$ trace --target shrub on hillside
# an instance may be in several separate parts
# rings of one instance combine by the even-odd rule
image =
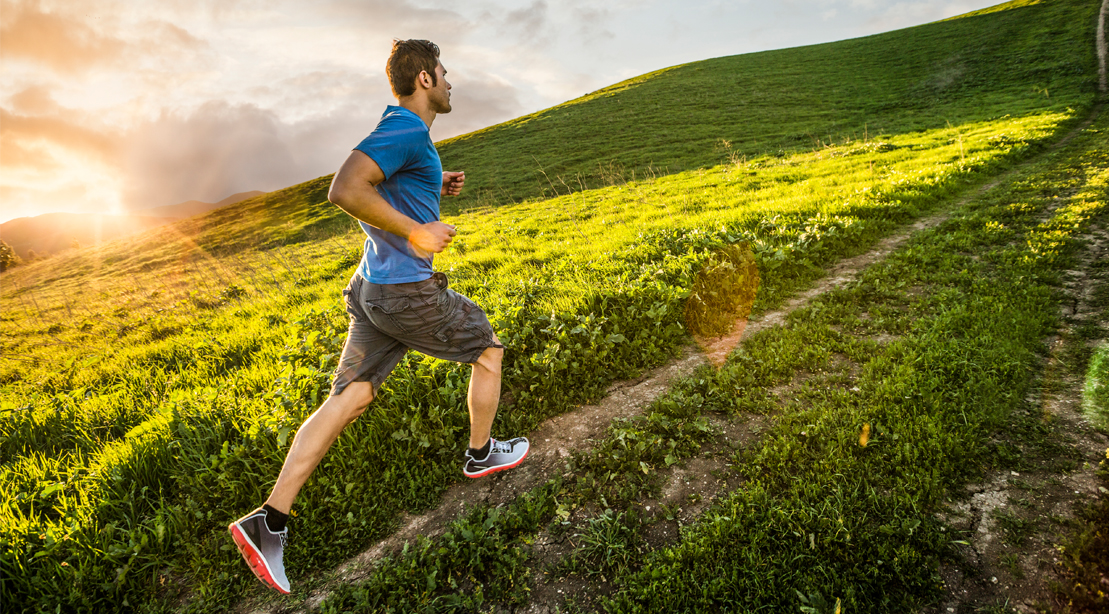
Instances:
[[[22,259],[15,253],[14,249],[4,241],[0,240],[0,271],[5,271],[22,263]]]

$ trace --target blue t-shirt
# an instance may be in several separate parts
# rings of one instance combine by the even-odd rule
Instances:
[[[376,127],[355,149],[364,153],[376,162],[385,176],[385,180],[377,186],[378,192],[394,209],[421,224],[440,220],[440,194],[442,187],[442,167],[440,159],[430,137],[428,127],[418,115],[404,107],[389,105]],[[361,222],[361,226],[368,236],[359,272],[368,281],[378,284],[393,284],[421,281],[433,276],[432,257],[422,258],[415,255],[406,239]]]

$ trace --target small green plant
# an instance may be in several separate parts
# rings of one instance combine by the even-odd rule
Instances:
[[[1009,600],[1007,599],[995,601],[994,603],[978,607],[975,610],[976,613],[985,614],[1012,614],[1017,611],[1009,605]]]
[[[1029,537],[1035,533],[1037,524],[1033,521],[1027,520],[1011,512],[997,511],[993,511],[993,517],[1004,532],[1006,542],[1016,546],[1023,545]]]
[[[579,559],[582,564],[577,565],[588,575],[606,575],[611,576],[625,572],[637,565],[641,552],[640,540],[637,529],[639,525],[637,519],[628,516],[627,512],[615,512],[611,509],[607,509],[598,516],[587,521],[583,532],[577,536],[581,545],[573,556]]]
[[[794,590],[801,604],[798,610],[804,614],[842,614],[842,603],[840,598],[831,601],[822,596],[819,592],[814,592],[807,595],[799,591]]]
[[[1103,343],[1097,348],[1089,362],[1083,390],[1083,412],[1091,422],[1103,430],[1109,431],[1109,344]]]
[[[1020,557],[1018,553],[1007,553],[999,557],[999,564],[1007,569],[1012,577],[1016,579],[1023,579],[1025,576],[1023,569],[1020,564]]]
[[[711,254],[698,272],[685,305],[685,323],[691,333],[705,337],[713,337],[729,332],[737,319],[745,319],[750,313],[756,297],[760,281],[758,268],[754,254],[747,244],[724,246]]]

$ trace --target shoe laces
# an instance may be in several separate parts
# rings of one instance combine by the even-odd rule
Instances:
[[[282,551],[283,551],[286,545],[288,536],[288,531],[286,530],[277,534],[280,540]]]
[[[513,447],[511,443],[497,440],[493,439],[490,448],[490,453],[496,452],[503,453],[510,453]]]

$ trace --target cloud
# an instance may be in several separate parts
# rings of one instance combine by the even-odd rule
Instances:
[[[401,39],[413,38],[430,40],[441,46],[460,42],[476,25],[460,13],[447,8],[418,6],[407,0],[333,0],[317,10],[347,20],[350,25],[369,31]]]
[[[59,106],[52,96],[48,88],[42,84],[28,87],[12,96],[10,100],[13,110],[20,113],[30,115],[37,115],[55,113],[59,110]]]
[[[84,113],[55,105],[48,92],[31,88],[13,96],[12,110],[0,107],[0,161],[0,189],[4,205],[3,220],[24,215],[34,215],[52,210],[88,210],[105,211],[118,204],[118,167],[122,150],[119,132],[98,125]],[[43,114],[29,114],[36,110]]]
[[[452,112],[446,115],[439,116],[432,125],[431,134],[436,141],[476,130],[497,123],[509,120],[521,114],[523,107],[517,96],[517,89],[508,81],[491,74],[475,71],[468,71],[451,78],[452,90],[451,94]]]
[[[278,189],[335,171],[356,144],[374,128],[386,105],[393,103],[383,76],[367,78],[343,71],[319,71],[291,77],[253,94],[268,99],[266,107],[213,100],[186,112],[164,111],[123,131],[98,123],[88,113],[58,106],[48,89],[37,85],[9,97],[10,108],[0,108],[0,156],[5,162],[0,187],[19,197],[9,202],[31,212],[36,201],[40,204],[64,196],[52,209],[104,211],[120,205],[133,210],[193,200],[215,202],[237,191]],[[453,78],[454,112],[439,117],[433,126],[433,139],[440,140],[518,116],[522,107],[510,82],[487,73],[467,71]],[[272,109],[299,105],[304,109],[292,119]],[[64,170],[78,160],[84,168],[78,176]],[[106,196],[115,185],[119,195]],[[313,98],[325,100],[314,108]]]
[[[12,138],[6,133],[0,133],[0,160],[2,160],[6,170],[5,175],[9,175],[12,169],[27,169],[40,172],[46,172],[60,170],[60,164],[41,147]]]
[[[386,96],[373,101],[356,96],[328,112],[312,114],[299,121],[282,121],[274,111],[249,104],[236,105],[222,101],[208,102],[187,115],[165,114],[136,128],[125,140],[123,174],[129,179],[123,202],[132,210],[196,199],[213,202],[237,192],[252,190],[275,190],[335,171],[350,152],[375,126],[386,105],[395,103]],[[521,106],[512,85],[487,73],[467,74],[454,80],[453,112],[438,117],[432,127],[432,137],[437,141],[518,116]],[[303,79],[324,89],[333,84],[335,75],[314,75]]]
[[[369,117],[364,105],[351,105],[328,114],[293,123],[282,122],[273,111],[251,105],[213,101],[185,114],[165,112],[126,131],[82,125],[82,113],[63,107],[48,115],[28,116],[0,108],[0,157],[4,162],[0,178],[0,188],[5,194],[5,218],[51,210],[106,212],[121,206],[133,210],[197,199],[214,202],[236,192],[259,189],[268,191],[292,185],[336,170],[351,148],[376,124],[376,117]],[[53,204],[44,210],[43,203]]]
[[[578,24],[578,34],[586,44],[592,44],[602,40],[615,39],[615,34],[605,27],[605,22],[612,16],[608,9],[590,5],[574,7],[573,14]]]
[[[510,37],[521,44],[532,45],[541,45],[549,43],[551,39],[551,29],[547,27],[548,17],[548,6],[546,0],[534,0],[530,5],[504,13],[502,17],[487,11],[484,16],[497,22],[496,30],[502,36]]]
[[[314,70],[250,88],[245,92],[251,101],[260,106],[278,110],[285,121],[305,119],[314,116],[325,115],[339,108],[360,104],[386,104],[392,101],[392,94],[383,71],[371,73],[347,70]]]
[[[162,20],[146,20],[125,28],[112,16],[111,5],[86,5],[80,2],[63,4],[48,10],[38,0],[5,0],[0,5],[6,19],[0,29],[0,55],[7,62],[13,59],[30,61],[62,74],[73,75],[101,66],[127,67],[139,60],[144,61],[168,55],[204,50],[208,45],[182,28]],[[94,19],[89,12],[100,12]],[[99,23],[101,27],[92,27],[93,22]]]
[[[34,60],[61,72],[70,73],[81,71],[95,65],[113,61],[122,56],[127,45],[117,38],[103,35],[87,25],[66,15],[43,11],[38,2],[17,0],[3,3],[0,8],[5,14],[5,24],[0,30],[0,53],[6,58],[14,57]]]
[[[296,175],[296,162],[287,142],[281,138],[282,125],[273,112],[250,105],[233,105],[221,101],[207,103],[185,117],[164,112],[159,118],[139,126],[127,137],[124,171],[128,181],[123,203],[134,209],[171,204],[191,199],[215,202],[234,192],[258,189],[267,190],[293,183],[288,179]]]
[[[613,14],[609,7],[599,8],[591,3],[563,2],[551,7],[546,0],[533,0],[529,5],[505,12],[486,10],[481,14],[479,21],[493,24],[494,31],[500,36],[510,39],[512,43],[532,49],[548,47],[556,42],[556,32],[572,32],[585,44],[591,44],[601,39],[611,39],[615,36],[606,26],[606,22],[612,18]],[[617,10],[629,9],[625,6],[619,6]]]
[[[25,152],[36,144],[50,144],[88,157],[90,161],[111,165],[116,163],[119,153],[119,138],[112,133],[89,128],[81,120],[81,115],[64,109],[50,115],[22,115],[0,108],[0,125],[4,126],[0,136],[0,140]],[[12,160],[4,159],[5,166],[12,164]],[[17,161],[30,162],[17,158]]]

